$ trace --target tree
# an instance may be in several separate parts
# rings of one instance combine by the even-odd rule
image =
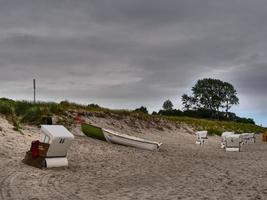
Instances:
[[[184,107],[185,111],[186,110],[194,109],[193,110],[197,107],[193,106],[196,104],[196,99],[193,97],[186,95],[188,94],[183,94],[185,95],[182,95],[182,103]]]
[[[224,82],[223,93],[224,91],[224,101],[222,107],[225,108],[225,111],[228,117],[228,115],[229,111],[232,106],[235,105],[239,104],[239,98],[235,95],[237,95],[237,92],[232,85],[226,82]]]
[[[234,105],[238,104],[239,100],[237,96],[236,97],[237,93],[233,86],[229,83],[221,81],[222,80],[207,78],[209,79],[206,79],[198,80],[196,84],[192,88],[193,95],[189,96],[185,94],[182,97],[182,102],[184,106],[185,109],[189,110],[190,108],[194,108],[210,110],[214,113],[218,112],[221,108],[225,108],[226,113],[228,113],[230,108]]]
[[[163,104],[163,106],[162,106],[164,110],[165,110],[169,111],[173,109],[173,104],[170,100],[166,100]]]

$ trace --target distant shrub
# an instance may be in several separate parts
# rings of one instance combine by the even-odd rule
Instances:
[[[93,108],[102,108],[97,104],[88,104],[88,106],[86,107]]]
[[[180,110],[172,109],[174,110],[160,110],[158,113],[158,114],[168,116],[183,116],[183,112]]]
[[[249,118],[239,118],[239,117],[234,121],[241,123],[254,124],[255,124],[255,121],[253,119]]]
[[[148,112],[147,108],[143,106],[142,106],[139,108],[135,109],[136,112],[140,112],[145,113],[147,114]]]
[[[60,105],[70,105],[70,102],[66,100],[62,101],[61,100]]]
[[[152,115],[158,115],[158,114],[155,110],[154,112],[153,110]]]

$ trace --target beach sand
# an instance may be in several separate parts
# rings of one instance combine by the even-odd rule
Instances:
[[[108,143],[83,136],[80,132],[79,127],[73,127],[71,131],[76,135],[75,139],[68,153],[69,167],[58,169],[48,169],[42,170],[25,165],[21,162],[24,157],[25,152],[29,150],[31,141],[39,138],[39,128],[30,126],[24,127],[22,134],[12,130],[12,126],[1,116],[0,123],[0,200],[15,200],[20,199],[24,200],[65,199],[73,200],[80,199],[88,200],[107,199],[121,200],[140,199],[162,200],[175,199],[184,199],[189,200],[201,199],[244,200],[267,199],[267,143],[261,142],[258,135],[256,144],[245,145],[241,152],[225,152],[220,147],[220,138],[216,136],[209,137],[208,144],[201,146],[195,144],[195,138],[189,128],[171,123],[167,125],[162,122],[163,129],[156,124],[139,121],[132,121],[132,119],[121,119],[89,117],[88,122],[123,133],[157,141],[163,142],[162,148],[157,153]]]

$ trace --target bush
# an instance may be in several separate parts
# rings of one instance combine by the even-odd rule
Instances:
[[[15,111],[16,115],[21,116],[27,113],[27,111],[34,105],[29,102],[25,101],[20,101],[22,102],[16,102],[15,107]]]
[[[12,107],[9,103],[4,102],[0,102],[0,113],[4,115],[12,115],[13,112]]]
[[[148,111],[146,107],[142,106],[141,107],[134,110],[137,112],[141,112],[147,114],[148,114]]]
[[[216,129],[211,128],[207,130],[209,135],[219,135],[220,136],[221,135],[223,131],[221,131],[217,129]]]
[[[158,113],[158,114],[168,116],[183,116],[184,115],[182,111],[180,110],[172,109],[174,110],[160,110]]]
[[[61,107],[60,105],[54,103],[49,105],[49,109],[50,113],[52,113],[58,115],[59,115],[64,113],[64,111]]]
[[[33,107],[27,110],[26,114],[22,117],[22,121],[25,122],[36,124],[40,124],[42,122],[42,118],[45,116],[49,115],[49,112],[47,108],[41,108],[38,106],[34,106],[36,107]]]

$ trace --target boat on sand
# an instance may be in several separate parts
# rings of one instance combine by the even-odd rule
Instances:
[[[154,151],[152,150],[158,150],[162,144],[157,142],[139,138],[137,137],[127,135],[123,134],[120,134],[111,130],[105,129],[103,129],[103,132],[106,139],[109,143],[119,144],[121,145],[134,147],[142,149]]]
[[[98,139],[109,142],[110,143],[117,144],[134,147],[147,150],[158,150],[162,144],[157,142],[144,139],[136,137],[118,133],[114,131],[102,128],[88,124],[82,124],[82,132],[86,135],[93,138]]]

